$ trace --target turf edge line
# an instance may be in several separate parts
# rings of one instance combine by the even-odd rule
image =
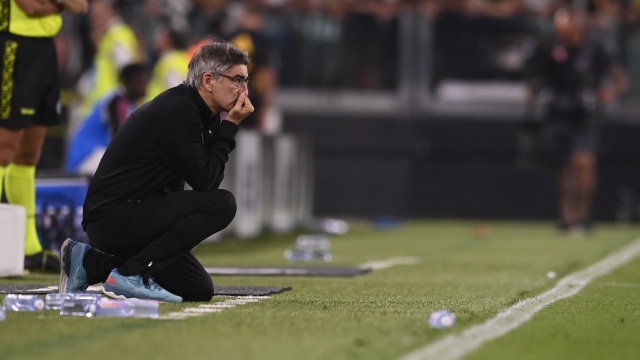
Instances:
[[[242,305],[258,302],[265,299],[269,299],[271,296],[249,296],[241,298],[237,297],[234,299],[224,301],[211,304],[202,304],[195,308],[187,308],[177,312],[172,312],[157,318],[159,320],[183,320],[192,317],[202,316],[207,314],[216,313]]]
[[[366,263],[357,266],[362,269],[369,269],[373,271],[381,270],[389,268],[398,265],[413,265],[421,263],[421,259],[418,257],[397,257],[386,260],[376,261],[370,261]]]
[[[459,335],[449,335],[422,348],[416,350],[402,357],[401,360],[428,360],[432,359],[447,360],[459,359],[478,348],[484,343],[502,336],[531,319],[534,315],[545,307],[557,301],[575,295],[594,279],[610,272],[629,262],[640,255],[640,238],[594,264],[584,269],[569,275],[559,281],[554,288],[538,296],[522,300],[511,307],[499,313],[493,318],[482,324],[471,327]]]

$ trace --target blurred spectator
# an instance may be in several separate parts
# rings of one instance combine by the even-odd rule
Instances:
[[[636,0],[622,0],[621,21],[622,25],[621,38],[621,55],[625,62],[630,79],[630,92],[636,97],[640,92],[640,1]]]
[[[593,40],[599,42],[606,52],[615,57],[620,57],[620,21],[622,9],[621,4],[618,0],[592,0],[590,8],[593,13],[592,19],[592,31],[591,36]]]
[[[550,47],[541,46],[537,51],[533,61],[534,77],[531,86],[531,101],[543,90],[551,91],[550,100],[546,107],[546,114],[541,133],[542,145],[556,174],[559,194],[560,227],[571,231],[582,232],[591,229],[591,205],[596,179],[596,147],[595,140],[596,130],[595,117],[600,107],[612,102],[625,89],[626,81],[621,66],[597,43],[587,41],[586,30],[588,19],[585,13],[573,10],[568,5],[557,10],[554,16],[555,38]]]
[[[517,80],[522,78],[531,43],[535,34],[535,28],[525,11],[524,3],[520,0],[503,0],[499,1],[481,0],[454,0],[440,3],[441,8],[436,10],[430,8],[431,14],[436,14],[435,35],[436,72],[434,77],[435,81],[445,78],[476,80],[487,80],[506,79]]]
[[[499,18],[511,17],[523,13],[527,11],[527,2],[524,0],[423,0],[420,5],[422,12],[430,15],[436,17],[440,11],[444,10],[457,12],[469,16],[479,16]]]
[[[108,145],[120,126],[135,109],[140,100],[145,96],[147,83],[146,67],[141,64],[130,64],[123,67],[120,77],[122,86],[106,96],[97,103],[74,136],[71,140],[67,156],[66,167],[69,172],[92,176],[95,172],[102,157]]]
[[[469,0],[469,10],[471,14],[479,14],[490,17],[502,18],[511,17],[525,12],[526,8],[523,0]]]
[[[189,31],[189,44],[196,43],[207,37],[219,37],[223,35],[223,26],[227,18],[227,7],[229,4],[229,0],[193,0],[193,7],[188,15]]]
[[[341,81],[340,67],[341,63],[341,43],[343,39],[343,22],[346,15],[346,4],[342,1],[333,1],[326,7],[320,2],[309,2],[304,12],[300,11],[292,16],[292,24],[296,40],[293,57],[287,59],[287,66],[288,72],[297,73],[296,75],[286,74],[296,85],[303,87],[308,86],[337,87]]]
[[[272,107],[277,85],[277,60],[275,50],[269,39],[260,32],[263,24],[264,10],[260,5],[246,5],[240,13],[239,22],[240,29],[230,36],[229,41],[248,53],[251,59],[249,91],[251,101],[256,110],[242,121],[240,127],[263,129],[267,115]]]
[[[631,24],[636,23],[640,23],[640,1],[636,0],[622,0],[621,3],[623,10],[621,14],[621,19],[624,23]]]
[[[173,29],[180,33],[184,34],[190,31],[190,25],[188,21],[188,14],[193,6],[193,0],[164,0],[164,8],[167,19],[168,17],[169,26]],[[160,0],[146,0],[151,1],[160,2]]]
[[[443,1],[439,0],[423,0],[416,3],[417,11],[421,14],[432,20],[438,17],[440,13],[444,7]]]
[[[147,94],[144,101],[149,101],[162,92],[177,85],[181,84],[187,74],[189,58],[186,51],[186,41],[183,35],[168,27],[164,27],[158,32],[155,43],[157,52],[160,54],[160,58],[154,67],[150,83],[149,84]]]
[[[348,81],[348,85],[362,89],[373,89],[394,87],[396,78],[395,63],[397,50],[397,38],[399,1],[370,0],[355,3],[344,19],[343,26],[344,35],[343,50],[344,56],[341,60],[341,78]]]
[[[118,74],[123,67],[141,59],[137,40],[131,28],[121,18],[113,0],[93,0],[90,7],[91,37],[97,47],[93,64],[86,81],[86,92],[83,96],[80,112],[80,116],[86,116],[96,102],[118,86]]]

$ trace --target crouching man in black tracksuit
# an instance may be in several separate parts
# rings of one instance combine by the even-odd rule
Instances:
[[[213,294],[212,280],[190,250],[209,236],[226,228],[234,217],[236,210],[235,198],[230,192],[219,189],[229,153],[234,149],[238,124],[254,110],[248,96],[248,55],[231,43],[216,42],[201,47],[189,64],[187,77],[183,84],[164,92],[132,113],[119,130],[108,147],[90,185],[84,205],[84,227],[90,239],[91,246],[67,239],[61,250],[60,293],[84,292],[90,284],[104,282],[103,293],[113,298],[153,299],[171,302],[192,301],[209,301]],[[183,191],[184,181],[192,187],[194,191]],[[229,112],[228,119],[221,121],[219,113]]]

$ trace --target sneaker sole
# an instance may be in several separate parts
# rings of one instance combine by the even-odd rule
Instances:
[[[66,239],[61,248],[60,261],[61,261],[60,270],[60,277],[58,289],[58,293],[67,293],[68,280],[68,276],[65,271],[66,265],[65,259],[67,254],[67,249],[69,244],[71,240],[70,239]]]
[[[118,295],[113,292],[106,290],[103,286],[102,288],[102,293],[107,296],[113,299],[120,300],[140,300],[140,299],[132,297],[127,297],[123,295]]]
[[[156,301],[160,303],[173,303],[164,300],[150,299],[143,299],[131,297],[127,297],[123,295],[118,295],[112,292],[107,290],[103,287],[102,288],[102,293],[106,296],[113,299],[118,300],[135,300],[152,301]]]

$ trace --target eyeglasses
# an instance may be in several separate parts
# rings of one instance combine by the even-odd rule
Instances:
[[[215,75],[224,77],[232,81],[234,84],[236,88],[240,88],[244,85],[247,85],[247,87],[249,83],[249,79],[247,78],[234,77],[222,74],[216,73]]]

